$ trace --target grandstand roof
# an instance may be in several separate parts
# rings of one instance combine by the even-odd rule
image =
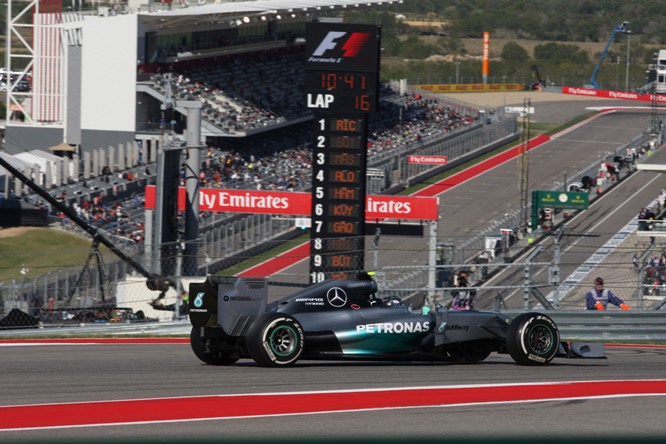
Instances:
[[[338,11],[345,8],[354,8],[378,6],[385,4],[402,3],[403,0],[263,0],[255,1],[229,2],[145,13],[140,13],[141,19],[144,23],[157,27],[170,27],[194,25],[216,22],[221,25],[238,26],[263,17],[279,19],[278,15],[288,13],[301,15],[301,20],[307,15],[314,17],[324,14],[328,11]]]

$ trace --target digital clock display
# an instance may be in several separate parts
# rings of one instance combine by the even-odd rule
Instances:
[[[342,90],[358,92],[368,92],[376,90],[376,78],[373,74],[341,72],[335,72],[315,71],[307,74],[305,81],[306,91],[337,91]]]
[[[332,72],[324,71],[306,71],[305,78],[306,104],[307,108],[333,112],[353,112],[366,113],[373,112],[377,109],[378,89],[377,73],[369,73]]]

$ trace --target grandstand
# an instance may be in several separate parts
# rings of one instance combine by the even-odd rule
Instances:
[[[391,1],[371,1],[360,4],[349,1],[267,1],[214,4],[161,11],[138,8],[92,15],[46,10],[52,17],[35,19],[46,36],[37,38],[31,91],[8,90],[8,100],[22,111],[8,114],[5,148],[13,162],[22,162],[17,168],[38,180],[53,196],[71,206],[81,218],[150,263],[149,243],[154,241],[143,228],[150,223],[143,207],[145,186],[156,183],[158,148],[186,138],[187,114],[182,102],[202,103],[200,186],[220,188],[304,191],[310,187],[312,115],[303,107],[304,22],[338,15],[341,8],[374,7]],[[393,85],[381,85],[381,107],[369,119],[369,166],[373,167],[372,193],[379,193],[405,181],[407,153],[432,154],[455,148],[455,135],[465,135],[465,147],[450,153],[450,159],[461,157],[499,138],[515,136],[517,127],[513,118],[492,126],[479,119],[478,109]],[[201,245],[199,268],[190,274],[213,273],[267,240],[299,235],[292,223],[269,215],[199,214]],[[46,204],[15,181],[5,181],[4,193],[40,207]],[[44,47],[51,38],[63,48],[58,54],[48,53]],[[58,24],[59,34],[51,34],[52,23]],[[112,274],[122,280],[125,272],[120,269]],[[65,228],[75,228],[56,214]],[[181,185],[187,172],[181,169]]]
[[[178,100],[199,100],[203,101],[202,145],[217,138],[241,137],[307,119],[299,93],[302,89],[302,59],[305,22],[339,16],[342,9],[375,7],[394,2],[390,0],[370,0],[360,3],[347,0],[271,0],[190,5],[136,1],[110,9],[101,8],[91,13],[65,11],[60,1],[41,0],[21,5],[22,11],[8,11],[11,16],[26,14],[34,8],[34,39],[21,41],[27,48],[9,48],[7,70],[15,72],[15,65],[25,66],[23,77],[31,75],[33,89],[7,88],[7,100],[14,112],[7,115],[5,150],[12,154],[33,149],[46,150],[60,142],[75,147],[78,154],[142,140],[148,153],[158,147],[163,133],[172,129],[179,133],[186,127],[184,110],[178,104]],[[12,21],[9,32],[28,34],[32,28]],[[34,57],[26,63],[25,49]]]
[[[60,147],[64,166],[51,159],[51,166],[25,163],[20,167],[45,184],[47,170],[54,170],[45,187],[77,204],[103,197],[108,203],[141,195],[140,186],[155,180],[155,168],[141,168],[156,161],[158,148],[170,137],[184,138],[186,111],[178,104],[184,101],[202,102],[201,145],[208,147],[208,156],[203,164],[202,186],[254,189],[303,189],[309,185],[311,114],[303,106],[304,22],[339,15],[342,9],[380,6],[391,1],[352,2],[348,1],[273,1],[235,2],[193,7],[133,4],[111,11],[100,9],[95,16],[63,11],[51,2],[37,2],[32,5],[38,10],[32,92],[8,90],[9,101],[21,106],[23,119],[15,121],[16,113],[8,115],[5,150],[24,157],[26,151],[44,153]],[[438,138],[452,130],[475,122],[476,110],[459,111],[440,101],[427,101],[418,96],[401,95],[384,86],[382,111],[372,118],[369,153],[387,155],[408,149],[412,143]],[[23,196],[20,184],[2,188],[9,195]],[[221,165],[218,160],[233,158],[231,165]],[[19,56],[9,52],[10,66]],[[63,50],[50,53],[53,42]],[[59,25],[60,33],[52,33],[53,24]],[[127,174],[146,181],[127,180]]]

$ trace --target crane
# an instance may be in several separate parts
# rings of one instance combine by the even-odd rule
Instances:
[[[596,80],[596,76],[604,59],[605,59],[607,53],[610,46],[614,40],[615,36],[618,32],[623,33],[628,33],[630,32],[628,28],[629,22],[625,21],[615,26],[610,38],[603,51],[601,55],[600,59],[595,68],[591,77],[589,87],[596,89],[600,88]]]
[[[530,82],[526,87],[526,89],[532,91],[539,90],[547,85],[545,80],[541,78],[537,65],[533,65],[531,68],[532,72],[533,70],[533,74],[536,78],[536,81]]]
[[[0,166],[4,168],[12,175],[31,189],[55,208],[66,216],[92,237],[94,242],[95,249],[100,242],[102,244],[123,261],[132,267],[146,278],[146,284],[150,291],[160,291],[162,296],[171,287],[176,287],[171,279],[151,272],[146,269],[138,262],[123,252],[110,240],[103,235],[99,230],[83,220],[79,218],[75,210],[63,203],[58,201],[46,191],[29,178],[23,174],[4,159],[0,157]]]

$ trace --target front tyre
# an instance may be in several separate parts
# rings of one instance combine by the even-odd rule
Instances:
[[[515,362],[520,365],[546,365],[554,358],[558,350],[559,344],[559,331],[554,321],[547,316],[539,313],[525,313],[516,317],[509,326],[506,338],[506,344],[510,355]]]
[[[238,361],[238,357],[232,356],[228,353],[221,351],[216,351],[214,352],[206,350],[206,344],[201,339],[199,332],[199,328],[193,327],[191,331],[190,342],[191,347],[195,355],[203,362],[210,365],[230,365]]]
[[[281,367],[293,365],[301,355],[304,347],[304,334],[301,326],[298,321],[291,316],[277,313],[261,317],[254,322],[247,335],[247,346],[249,354],[260,367]]]

